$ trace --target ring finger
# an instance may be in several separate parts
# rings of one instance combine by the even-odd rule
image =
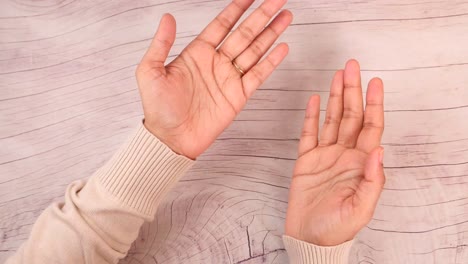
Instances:
[[[332,82],[325,119],[322,131],[321,131],[319,143],[320,146],[328,146],[336,143],[338,136],[339,129],[342,118],[343,112],[343,87],[344,71],[340,70],[336,72]]]
[[[235,60],[235,62],[242,70],[242,71],[246,72],[256,64],[264,55],[271,47],[278,38],[285,30],[289,26],[292,21],[292,14],[289,10],[284,10],[270,23],[250,45],[247,49],[242,52]]]

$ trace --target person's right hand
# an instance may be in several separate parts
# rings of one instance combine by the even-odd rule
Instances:
[[[266,0],[226,38],[228,34],[247,8],[252,4],[253,0],[233,0],[182,52],[176,59],[166,66],[164,64],[175,38],[176,23],[173,17],[167,14],[162,18],[157,32],[149,48],[138,67],[136,74],[144,110],[146,128],[177,153],[194,159],[201,154],[232,121],[245,105],[247,100],[281,62],[288,53],[288,46],[283,43],[276,46],[264,60],[260,61],[275,41],[292,22],[292,13],[284,10],[266,27],[271,18],[283,7],[287,0]]]
[[[332,83],[325,121],[320,136],[318,135],[319,127],[320,101],[318,96],[312,96],[307,107],[303,130],[299,145],[299,157],[295,166],[290,192],[286,221],[285,234],[297,239],[321,246],[334,246],[352,239],[371,219],[379,197],[384,185],[385,179],[382,162],[383,156],[383,149],[379,146],[384,127],[383,94],[383,85],[381,80],[377,78],[371,80],[368,86],[365,112],[363,108],[363,104],[359,64],[354,59],[346,64],[345,70],[336,73]]]

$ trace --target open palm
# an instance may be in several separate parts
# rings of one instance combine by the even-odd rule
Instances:
[[[137,69],[137,78],[141,94],[145,117],[145,127],[176,152],[193,159],[200,155],[233,120],[238,112],[243,108],[247,100],[281,62],[288,52],[288,46],[283,43],[275,47],[265,59],[259,62],[275,41],[291,22],[293,16],[288,10],[283,11],[265,28],[269,21],[280,9],[287,0],[267,0],[248,17],[233,33],[226,37],[241,16],[252,3],[252,0],[235,0],[222,11],[182,52],[176,59],[166,66],[164,64],[175,38],[175,19],[167,13],[162,19],[158,30],[148,50]]]
[[[380,79],[372,79],[368,86],[365,112],[363,108],[362,92],[359,65],[354,59],[347,63],[344,71],[337,71],[332,83],[324,126],[320,134],[319,129],[320,98],[316,95],[310,98],[307,108],[303,131],[299,146],[299,157],[296,163],[291,185],[286,224],[286,235],[321,246],[331,246],[340,244],[353,238],[360,229],[368,223],[371,219],[385,180],[382,164],[383,150],[380,146],[384,123],[383,110],[383,85]]]

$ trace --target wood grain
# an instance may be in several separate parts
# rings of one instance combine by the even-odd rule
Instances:
[[[287,59],[250,101],[245,109],[169,195],[160,208],[154,222],[145,224],[124,263],[287,263],[287,255],[281,241],[290,179],[306,100],[314,92],[326,98],[333,71],[342,67],[347,58],[357,58],[362,64],[364,82],[378,75],[385,81],[386,127],[384,138],[387,183],[373,220],[359,235],[352,251],[351,263],[468,263],[468,33],[468,1],[454,0],[447,1],[389,0],[361,1],[291,0],[288,5],[295,15],[294,23],[280,40],[289,43],[291,52]],[[111,156],[142,116],[134,74],[135,67],[149,43],[161,15],[166,12],[174,14],[178,23],[177,41],[171,53],[171,59],[229,2],[200,0],[142,1],[8,0],[0,3],[0,261],[4,261],[27,237],[36,218],[51,202],[61,199],[67,184],[74,180],[89,176]]]

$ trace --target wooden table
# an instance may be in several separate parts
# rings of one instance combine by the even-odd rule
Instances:
[[[361,63],[365,83],[373,76],[380,76],[386,84],[386,129],[383,141],[386,152],[385,162],[387,182],[373,220],[360,233],[352,250],[351,263],[468,263],[468,1],[450,0],[420,1],[416,0],[366,1],[291,0],[287,6],[296,15],[293,24],[281,39],[289,43],[291,52],[286,60],[249,102],[245,109],[175,188],[160,207],[155,221],[144,226],[128,257],[120,263],[287,263],[287,256],[281,238],[287,204],[288,187],[296,155],[297,143],[307,98],[314,93],[322,95],[322,115],[333,71],[342,67],[348,58],[357,58]],[[177,41],[171,53],[172,58],[229,2],[199,0],[159,1],[10,0],[0,3],[0,262],[4,261],[27,237],[36,218],[51,202],[62,199],[65,188],[71,181],[89,176],[111,156],[143,117],[134,75],[135,68],[147,46],[163,13],[172,12],[178,21]]]

